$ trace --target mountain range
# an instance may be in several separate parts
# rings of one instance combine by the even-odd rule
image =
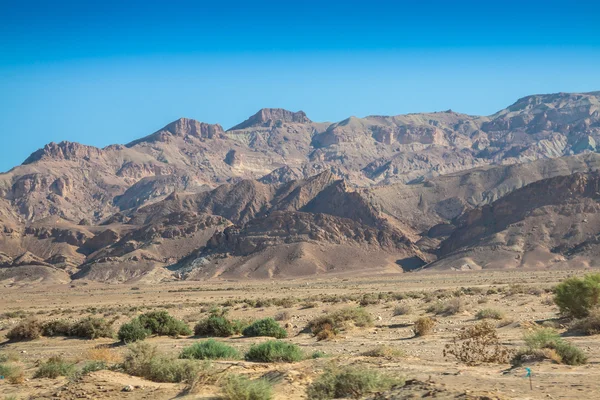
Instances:
[[[83,279],[110,282],[222,279],[258,279],[289,278],[319,274],[347,275],[432,270],[467,270],[491,268],[594,267],[600,236],[599,187],[600,92],[539,95],[527,96],[491,116],[472,116],[451,111],[390,116],[351,117],[336,123],[311,121],[304,112],[265,108],[231,129],[183,118],[131,143],[98,148],[71,142],[51,143],[34,152],[20,165],[0,175],[0,280],[11,282],[31,281],[62,282]]]

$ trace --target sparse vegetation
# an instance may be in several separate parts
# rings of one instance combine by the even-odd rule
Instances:
[[[415,336],[424,336],[430,334],[435,326],[436,323],[434,319],[429,317],[420,317],[415,321],[413,329]]]
[[[175,337],[181,335],[187,336],[192,334],[192,331],[186,323],[171,316],[168,312],[163,310],[164,311],[154,311],[143,314],[137,317],[138,320],[143,327],[155,335],[162,336],[170,336]]]
[[[501,311],[496,309],[486,308],[477,312],[476,316],[476,319],[491,319],[500,320],[504,319],[505,314]]]
[[[75,364],[67,361],[60,357],[52,357],[40,365],[38,369],[34,374],[34,378],[50,378],[54,379],[60,376],[68,376],[72,375],[75,371]]]
[[[436,314],[437,315],[443,314],[444,315],[454,315],[464,311],[465,309],[465,303],[463,299],[459,297],[456,297],[451,299],[444,302],[438,301],[433,304],[427,308],[427,312]]]
[[[41,329],[42,335],[47,337],[62,336],[71,336],[72,322],[65,320],[61,319],[59,320],[52,320],[47,322],[43,324]]]
[[[395,307],[393,313],[394,316],[408,315],[413,313],[413,311],[409,304],[402,304]]]
[[[208,340],[196,343],[183,349],[180,355],[180,358],[185,359],[209,360],[216,359],[235,359],[239,358],[239,354],[236,349],[223,343],[218,342],[213,339]]]
[[[569,365],[579,365],[587,363],[587,357],[583,351],[566,341],[554,330],[550,328],[540,328],[524,336],[526,348],[519,350],[512,360],[513,364],[518,365],[528,361],[536,361],[544,358],[551,359],[558,363],[563,363]]]
[[[129,345],[128,353],[125,355],[122,367],[125,372],[131,375],[139,376],[152,381],[159,382],[185,382],[190,384],[194,382],[200,371],[202,365],[190,360],[179,360],[165,355],[159,352],[156,347],[144,342],[138,342],[133,344]]]
[[[357,367],[347,367],[342,369],[332,368],[328,369],[307,388],[307,398],[313,400],[321,400],[341,398],[359,398],[370,393],[384,391],[388,390],[395,386],[400,386],[404,384],[404,380],[400,378],[396,378],[379,372],[375,370]]]
[[[24,380],[24,373],[22,367],[18,365],[12,364],[8,364],[0,363],[0,376],[3,376],[9,383],[14,384],[22,383]]]
[[[245,359],[249,361],[262,362],[295,362],[303,359],[303,354],[300,348],[294,344],[276,340],[272,340],[258,344],[253,345],[245,355]]]
[[[247,337],[256,337],[260,336],[273,337],[279,339],[287,337],[287,331],[283,328],[272,318],[266,318],[255,321],[243,330],[243,335]]]
[[[399,358],[405,356],[405,353],[401,350],[392,346],[388,346],[380,345],[373,349],[363,353],[363,356],[373,357],[390,358]]]
[[[571,329],[575,331],[580,332],[586,335],[595,335],[600,334],[600,310],[596,309],[591,311],[588,316],[580,320],[574,322]]]
[[[474,365],[482,363],[507,363],[510,359],[512,354],[509,349],[501,344],[495,328],[490,322],[484,321],[464,329],[453,339],[452,344],[446,344],[444,351],[444,357],[453,356],[458,360],[468,365]]]
[[[263,379],[250,380],[249,378],[241,375],[229,375],[222,386],[222,398],[225,400],[270,400],[272,397],[272,388],[270,383]]]
[[[7,333],[6,336],[9,340],[15,341],[30,340],[38,339],[41,335],[41,325],[38,320],[33,318],[29,318],[20,322]]]
[[[589,274],[583,278],[573,277],[566,280],[556,286],[554,301],[563,314],[576,318],[582,318],[587,317],[591,310],[599,306],[600,300],[600,274]]]
[[[310,321],[308,327],[318,340],[328,339],[337,335],[341,331],[353,327],[368,327],[373,325],[373,320],[370,314],[362,307],[347,307],[317,318]]]

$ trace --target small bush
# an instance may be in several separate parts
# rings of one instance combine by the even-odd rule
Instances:
[[[259,337],[257,336],[273,337],[279,339],[287,337],[287,331],[278,324],[274,319],[270,318],[263,318],[265,319],[258,320],[254,322],[243,330],[243,335],[247,337]]]
[[[138,319],[133,319],[131,322],[123,324],[120,328],[118,332],[118,339],[125,343],[131,343],[143,340],[147,337],[153,333],[148,329],[146,329]]]
[[[488,308],[479,311],[476,315],[476,319],[492,319],[501,320],[504,318],[504,314],[502,311],[494,309]]]
[[[28,340],[33,340],[39,338],[41,335],[41,324],[35,319],[27,319],[20,322],[7,333],[6,336],[9,340],[15,341]]]
[[[194,328],[194,335],[199,336],[228,337],[235,335],[240,334],[245,326],[244,322],[237,320],[229,320],[224,314],[212,313],[209,317],[199,322]]]
[[[72,328],[72,323],[66,320],[52,320],[54,321],[49,321],[43,324],[41,330],[42,335],[47,337],[62,336],[70,336]]]
[[[299,346],[293,344],[275,340],[271,340],[266,342],[252,346],[246,354],[244,358],[248,361],[263,362],[295,362],[303,359],[303,354]]]
[[[38,369],[34,375],[34,378],[49,378],[54,379],[60,376],[71,376],[75,371],[75,365],[72,363],[66,361],[60,357],[52,357],[45,362],[41,364]]]
[[[274,319],[277,321],[286,321],[290,319],[291,317],[290,313],[287,311],[282,311],[275,315]]]
[[[225,400],[270,400],[272,397],[272,388],[270,383],[263,379],[250,380],[246,377],[239,375],[229,375],[222,386],[222,398]]]
[[[464,329],[454,338],[452,344],[447,344],[443,353],[445,357],[452,355],[458,360],[468,365],[476,365],[482,363],[507,363],[510,359],[512,354],[507,347],[501,345],[495,328],[491,323],[484,321]]]
[[[569,343],[559,336],[557,332],[549,328],[542,328],[525,335],[524,339],[527,347],[519,351],[512,360],[512,364],[519,365],[526,361],[537,361],[543,356],[557,362],[569,365],[579,365],[587,363],[587,357],[584,352],[575,346]]]
[[[174,359],[158,352],[156,347],[144,342],[138,342],[129,346],[129,352],[125,355],[122,367],[125,372],[131,375],[139,376],[152,381],[159,382],[168,382],[173,383],[182,382],[193,383],[196,379],[202,366],[190,360],[180,360]]]
[[[413,311],[410,305],[404,304],[402,304],[395,307],[393,314],[395,316],[407,315],[412,314]]]
[[[566,280],[556,286],[554,301],[562,313],[577,318],[583,318],[587,316],[591,310],[599,305],[600,301],[600,274],[589,274],[583,278],[573,277]]]
[[[361,355],[371,357],[392,358],[397,358],[405,356],[405,354],[402,350],[389,346],[385,346],[381,345],[371,350],[366,352]]]
[[[106,364],[111,363],[116,363],[120,362],[122,358],[120,354],[106,346],[103,346],[91,349],[86,352],[85,359],[94,361],[98,361],[106,363]]]
[[[211,339],[205,341],[196,343],[183,349],[179,357],[183,359],[211,360],[212,359],[235,359],[239,358],[239,354],[237,350],[230,346]]]
[[[9,383],[13,384],[24,383],[24,374],[23,370],[20,366],[12,364],[0,364],[0,376],[3,376]]]
[[[586,335],[595,335],[600,334],[600,310],[594,310],[589,313],[589,315],[583,319],[577,321],[572,325],[571,329],[582,333]]]
[[[465,302],[460,297],[456,297],[445,302],[438,301],[427,308],[427,312],[433,313],[437,315],[454,315],[464,311],[465,309]]]
[[[309,322],[308,327],[319,340],[327,339],[333,337],[343,330],[348,329],[351,327],[366,327],[374,325],[371,315],[362,307],[348,307],[317,318]]]
[[[103,318],[93,317],[86,317],[74,323],[70,331],[70,336],[74,336],[91,339],[94,339],[103,337],[110,338],[114,337],[114,332],[112,328],[112,324]]]
[[[163,311],[154,311],[143,314],[137,317],[141,325],[155,335],[164,336],[170,336],[175,337],[179,335],[187,336],[192,334],[192,331],[186,323],[173,317],[166,311],[162,310]]]
[[[322,400],[340,398],[360,398],[370,393],[386,391],[395,386],[401,386],[405,383],[403,379],[397,378],[382,374],[377,371],[363,368],[349,367],[341,369],[332,368],[327,370],[310,385],[307,389],[307,398],[313,400]]]
[[[102,370],[106,370],[108,367],[106,363],[102,361],[88,361],[83,367],[81,371],[81,375],[86,375],[92,372],[94,372]]]
[[[436,323],[435,320],[429,317],[420,317],[415,321],[413,329],[415,336],[424,336],[430,334],[433,330]]]

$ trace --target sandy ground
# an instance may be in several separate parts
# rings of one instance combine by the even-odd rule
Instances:
[[[280,323],[288,328],[289,337],[285,340],[298,344],[309,355],[316,351],[324,352],[328,357],[294,363],[267,364],[238,361],[218,361],[213,363],[215,368],[245,374],[253,378],[265,376],[275,382],[275,399],[304,399],[306,387],[328,364],[349,365],[359,364],[405,377],[412,384],[379,397],[393,399],[432,397],[436,398],[563,399],[600,398],[600,336],[568,336],[564,338],[586,351],[590,362],[583,366],[568,366],[547,361],[528,364],[533,372],[532,391],[523,368],[511,368],[510,364],[491,364],[467,366],[443,355],[443,348],[461,328],[477,323],[474,316],[482,307],[503,310],[507,317],[497,325],[501,343],[515,350],[523,345],[522,335],[535,325],[557,318],[557,309],[550,300],[552,295],[544,291],[566,277],[583,271],[518,271],[512,270],[456,273],[419,273],[368,278],[342,278],[302,279],[272,282],[180,282],[155,285],[109,285],[80,282],[73,285],[41,285],[7,286],[0,288],[0,313],[21,310],[41,320],[96,315],[115,320],[115,328],[142,312],[163,307],[192,326],[207,314],[210,307],[228,302],[231,318],[254,318],[274,316],[286,310],[290,317]],[[107,344],[117,357],[128,350],[111,339],[87,340],[61,337],[0,344],[0,353],[17,355],[25,371],[26,381],[15,385],[0,379],[0,396],[14,396],[18,399],[120,399],[218,398],[220,388],[214,384],[203,385],[193,393],[188,392],[184,384],[155,383],[113,371],[98,371],[77,379],[34,379],[33,375],[39,362],[57,354],[82,365],[91,349]],[[438,316],[434,334],[414,338],[412,323],[422,315],[433,315],[425,310],[437,300],[429,301],[430,296],[398,300],[390,298],[365,306],[375,320],[375,327],[347,331],[332,340],[318,341],[304,329],[309,320],[326,312],[359,303],[346,297],[376,293],[430,293],[440,290],[461,290],[466,293],[461,296],[465,310],[455,315]],[[147,340],[166,352],[174,354],[200,339],[192,337],[186,338],[155,337]],[[299,300],[291,307],[271,306],[256,308],[239,302],[244,299],[288,298]],[[399,349],[405,354],[400,358],[366,357],[362,353],[381,345]],[[220,340],[242,351],[268,338],[233,337]],[[4,318],[0,319],[0,340],[20,318]],[[394,308],[399,305],[411,306],[411,314],[394,316]],[[344,300],[338,303],[329,302],[323,295]],[[122,392],[126,385],[133,385],[133,392]],[[314,304],[309,309],[306,300]]]

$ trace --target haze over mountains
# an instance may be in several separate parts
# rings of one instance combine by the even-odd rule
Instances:
[[[304,112],[265,108],[231,129],[182,118],[145,137],[125,145],[112,145],[102,149],[69,142],[51,143],[33,153],[23,164],[0,176],[0,279],[9,281],[89,279],[110,282],[224,278],[285,278],[327,273],[356,274],[427,269],[471,269],[594,265],[600,231],[597,144],[600,138],[600,92],[528,96],[487,118],[447,112],[351,118],[335,123],[311,121]]]

